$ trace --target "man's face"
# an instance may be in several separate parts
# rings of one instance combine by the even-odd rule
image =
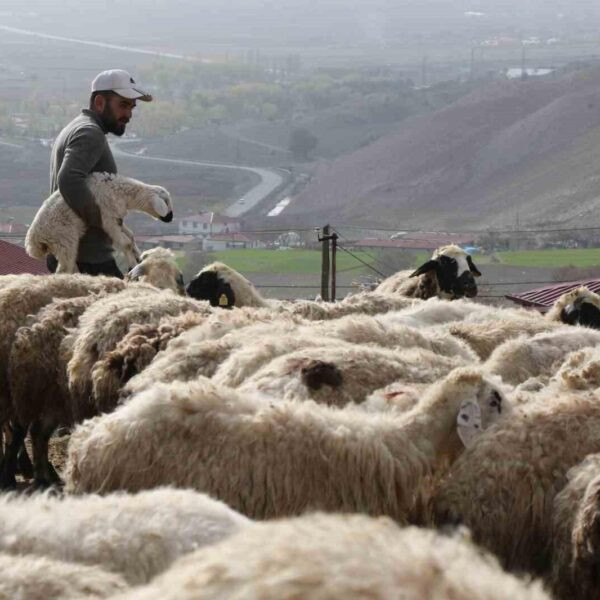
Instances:
[[[102,98],[102,102],[103,106],[96,106],[99,110],[100,115],[107,130],[115,135],[120,136],[124,134],[126,127],[132,116],[132,112],[136,105],[136,100],[128,99],[113,93],[109,98]]]

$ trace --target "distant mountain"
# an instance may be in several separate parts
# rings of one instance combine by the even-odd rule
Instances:
[[[521,224],[600,224],[600,67],[553,78],[498,82],[486,86],[434,114],[404,121],[398,130],[359,150],[320,167],[315,179],[286,210],[285,218],[296,223],[300,221],[312,225],[330,220],[339,224],[371,224],[380,226],[449,228],[513,225],[517,216]]]

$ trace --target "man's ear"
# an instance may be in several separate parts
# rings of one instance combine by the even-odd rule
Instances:
[[[107,101],[105,96],[101,94],[97,94],[94,99],[93,104],[94,108],[99,112],[103,112],[106,106]]]

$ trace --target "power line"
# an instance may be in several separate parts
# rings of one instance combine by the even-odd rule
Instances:
[[[593,231],[600,230],[600,226],[588,227],[579,227],[548,229],[529,229],[517,230],[513,229],[481,230],[455,230],[451,232],[445,231],[428,231],[427,228],[408,228],[400,226],[393,228],[370,227],[366,226],[340,225],[340,229],[349,229],[365,231],[403,232],[412,233],[426,233],[446,235],[457,234],[504,234],[527,233],[558,233],[576,231]]]
[[[371,265],[364,261],[340,244],[337,244],[339,248],[347,253],[358,261],[372,270],[382,277],[386,278],[386,275],[385,275]]]
[[[388,264],[384,261],[377,257],[373,256],[363,249],[361,247],[360,251],[361,251],[372,260],[379,263],[389,269],[393,272],[397,272],[397,268]],[[333,230],[340,237],[347,242],[351,242],[346,237],[341,234],[334,227]]]

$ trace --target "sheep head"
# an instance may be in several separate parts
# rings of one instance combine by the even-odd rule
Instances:
[[[600,296],[591,291],[586,287],[582,286],[568,293],[559,299],[563,305],[560,311],[560,320],[564,323],[572,325],[579,325],[593,328],[600,329]]]
[[[125,279],[129,281],[139,281],[151,284],[161,289],[169,289],[181,295],[185,295],[185,288],[183,276],[176,263],[175,256],[172,251],[164,248],[155,248],[146,251],[140,256],[141,262],[137,265],[126,275]]]
[[[231,308],[235,306],[236,297],[233,289],[231,285],[221,277],[221,270],[216,263],[204,269],[190,281],[186,289],[187,294],[191,297],[200,300],[208,300],[212,307]]]
[[[150,200],[150,207],[149,214],[155,218],[167,223],[173,221],[173,206],[171,197],[168,191],[163,187],[155,185],[149,186],[151,191]]]
[[[461,298],[465,296],[471,298],[477,295],[477,286],[474,278],[481,276],[470,255],[456,245],[449,245],[436,250],[430,260],[425,263],[410,275],[410,277],[423,276],[430,278],[435,278],[438,289],[437,295],[449,299]],[[430,293],[428,297],[434,294]]]
[[[489,427],[510,413],[511,407],[506,397],[506,388],[502,383],[499,377],[487,374],[480,369],[471,367],[461,367],[454,370],[441,381],[430,388],[421,402],[414,410],[427,410],[435,420],[443,412],[456,424],[453,428],[463,446],[468,447],[472,446],[476,439]],[[449,448],[450,453],[457,450]]]

